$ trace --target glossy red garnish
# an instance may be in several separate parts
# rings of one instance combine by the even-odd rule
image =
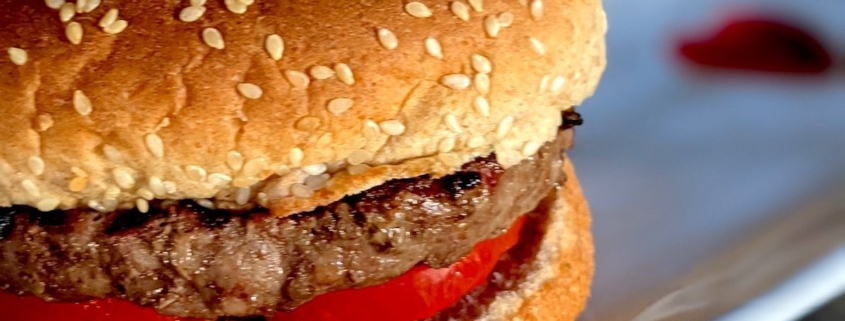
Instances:
[[[679,52],[682,56],[695,63],[706,66],[745,70],[790,73],[821,73],[830,69],[832,62],[831,56],[820,41],[804,30],[781,22],[762,19],[743,19],[730,22],[715,34],[699,39],[682,41],[679,47]]]
[[[380,285],[359,289],[342,290],[324,294],[288,313],[278,313],[269,321],[413,321],[428,318],[453,304],[468,292],[484,283],[501,256],[517,243],[525,220],[523,216],[507,232],[495,238],[483,241],[476,245],[468,255],[447,268],[436,269],[423,266],[418,266],[395,279]],[[97,300],[86,303],[48,303],[33,297],[22,297],[0,291],[0,320],[53,321],[197,321],[196,319],[161,316],[151,309],[140,307],[126,301],[113,299]]]

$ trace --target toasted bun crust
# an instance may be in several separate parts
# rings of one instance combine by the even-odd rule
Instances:
[[[311,209],[394,178],[447,174],[475,156],[494,152],[506,167],[534,154],[542,143],[554,139],[561,111],[576,105],[593,92],[605,63],[603,38],[607,23],[599,1],[534,0],[530,1],[491,0],[455,1],[380,1],[324,0],[258,1],[245,8],[236,1],[212,1],[185,11],[189,1],[86,1],[99,6],[66,10],[52,10],[44,1],[0,0],[0,48],[9,53],[0,62],[0,206],[29,205],[45,211],[87,206],[105,211],[120,207],[143,206],[148,199],[214,199],[219,207],[258,203],[283,215]],[[110,9],[118,9],[117,19],[108,19]]]
[[[590,231],[590,215],[588,205],[584,198],[572,165],[567,158],[564,167],[567,180],[558,193],[559,197],[549,211],[553,221],[542,241],[542,247],[534,264],[534,269],[517,291],[499,293],[496,299],[490,306],[487,313],[478,320],[567,321],[575,320],[584,308],[590,293],[590,287],[594,271],[593,248],[592,235]]]

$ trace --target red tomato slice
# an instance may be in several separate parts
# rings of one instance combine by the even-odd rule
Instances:
[[[449,267],[437,269],[421,266],[417,266],[399,277],[383,284],[359,289],[351,289],[332,292],[319,296],[289,313],[278,313],[269,321],[412,321],[428,318],[458,301],[465,294],[484,283],[501,256],[517,243],[525,220],[523,216],[507,232],[495,238],[483,241],[476,245],[469,254]],[[96,300],[85,303],[49,303],[33,297],[22,297],[0,291],[0,320],[51,321],[57,320],[68,321],[198,321],[197,319],[170,317],[159,315],[152,309],[138,306],[126,301],[115,299]]]
[[[761,19],[750,18],[733,20],[715,34],[701,39],[682,41],[678,49],[680,55],[692,62],[706,66],[745,70],[790,73],[821,73],[828,70],[832,65],[832,57],[820,41],[807,32],[797,27],[780,22]]]

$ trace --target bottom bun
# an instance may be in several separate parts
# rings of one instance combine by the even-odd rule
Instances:
[[[575,320],[584,308],[590,293],[590,287],[594,271],[594,250],[590,228],[591,221],[587,202],[583,197],[582,192],[571,162],[566,158],[563,168],[566,175],[565,184],[560,187],[552,204],[542,206],[537,210],[547,210],[549,224],[542,238],[539,251],[529,270],[515,290],[499,292],[494,300],[478,320],[559,320],[564,321]]]

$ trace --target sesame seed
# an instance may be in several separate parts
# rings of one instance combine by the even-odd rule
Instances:
[[[205,28],[202,32],[202,38],[205,44],[212,48],[217,49],[221,49],[221,50],[225,48],[225,43],[223,39],[222,35],[218,29],[214,28]]]
[[[288,81],[293,86],[297,88],[307,88],[310,83],[310,79],[305,73],[297,71],[290,70],[285,71],[285,76]]]
[[[474,101],[474,107],[477,112],[485,117],[489,117],[490,115],[490,109],[489,102],[485,97],[481,96],[477,96]]]
[[[166,189],[166,194],[173,194],[177,192],[178,190],[178,188],[175,182],[169,181],[165,181],[161,184],[163,184],[165,191]]]
[[[190,6],[203,6],[205,5],[207,1],[205,0],[190,0],[189,2]]]
[[[39,156],[32,156],[28,158],[28,166],[30,170],[35,176],[39,176],[43,174],[45,169],[45,163],[43,159]]]
[[[317,129],[321,125],[321,121],[319,118],[312,116],[306,116],[299,119],[293,126],[298,130],[303,131],[313,131]]]
[[[381,131],[378,125],[374,121],[370,120],[366,120],[364,124],[363,131],[364,136],[368,139],[374,139],[378,137],[381,132]]]
[[[415,2],[410,2],[405,5],[406,12],[412,16],[419,18],[426,18],[432,16],[432,11],[424,4],[419,2],[413,1]]]
[[[542,144],[538,142],[534,141],[529,141],[524,145],[522,150],[521,152],[523,156],[528,157],[535,155],[539,150],[542,146]]]
[[[241,83],[236,86],[238,92],[243,96],[248,99],[257,99],[261,98],[263,94],[263,90],[258,86],[254,84],[250,83]]]
[[[226,159],[227,164],[232,170],[236,172],[241,170],[242,169],[244,160],[242,154],[237,151],[232,150],[227,153],[227,161]]]
[[[249,200],[251,196],[252,192],[251,188],[245,187],[243,188],[237,188],[235,200],[238,205],[246,205]]]
[[[89,13],[97,9],[101,3],[101,0],[88,0],[84,2],[84,6],[82,8],[82,13]],[[81,3],[83,3],[78,1],[78,6],[80,2]]]
[[[220,186],[225,186],[231,183],[232,181],[232,177],[228,175],[221,173],[213,173],[208,176],[208,182],[215,186],[222,187]]]
[[[123,160],[122,156],[118,150],[114,147],[110,145],[106,144],[107,145],[104,145],[102,149],[104,154],[108,160],[114,163],[121,163]]]
[[[24,179],[26,180],[21,181],[21,185],[25,191],[29,194],[34,197],[40,197],[41,193],[40,189],[36,186],[34,182],[28,179]]]
[[[84,176],[76,176],[69,182],[69,186],[68,187],[71,192],[79,192],[83,190],[87,187],[89,179],[88,177]]]
[[[247,6],[253,5],[255,2],[255,0],[238,0],[238,1]]]
[[[164,145],[162,140],[160,136],[154,133],[145,136],[145,142],[148,149],[154,156],[160,158],[164,156]]]
[[[27,62],[28,58],[28,53],[24,50],[20,48],[14,47],[10,47],[7,51],[10,59],[15,65],[22,66]]]
[[[501,28],[498,18],[492,15],[485,17],[484,22],[484,29],[486,33],[489,37],[493,38],[497,37],[498,34]]]
[[[483,10],[483,0],[468,0],[469,4],[475,12],[482,12]]]
[[[36,206],[39,211],[44,212],[49,212],[55,210],[59,206],[60,202],[60,200],[56,198],[47,198],[39,201]]]
[[[257,192],[256,198],[259,205],[259,206],[264,207],[268,207],[268,196],[267,194],[263,192],[259,192],[258,194]]]
[[[548,88],[552,78],[550,75],[546,75],[541,79],[539,89],[540,92],[545,92]]]
[[[278,61],[282,59],[284,51],[284,40],[277,34],[271,34],[266,38],[265,43],[265,48],[268,53],[273,60]]]
[[[353,152],[347,157],[346,161],[351,165],[357,165],[362,164],[372,159],[375,153],[361,149],[360,149]]]
[[[190,6],[182,9],[179,15],[179,19],[184,22],[194,22],[200,19],[204,14],[207,8],[203,6]]]
[[[489,94],[490,88],[490,79],[488,74],[479,73],[474,76],[474,80],[473,82],[478,93],[485,95]]]
[[[77,0],[76,5],[76,12],[79,13],[83,13],[85,8],[87,5],[88,0]]]
[[[72,3],[64,3],[59,9],[59,13],[60,21],[65,22],[65,23],[71,21],[71,19],[75,16],[76,12],[76,6]]]
[[[447,137],[440,141],[438,145],[438,151],[441,153],[447,153],[452,151],[455,147],[456,143],[456,139],[453,137]]]
[[[73,97],[73,104],[74,108],[79,114],[83,116],[87,116],[91,114],[93,108],[90,99],[80,90],[75,90]]]
[[[336,115],[340,115],[340,114],[344,113],[353,107],[354,103],[353,99],[345,98],[337,98],[329,101],[327,107],[330,112]]]
[[[43,132],[53,127],[54,123],[54,121],[51,115],[49,114],[41,114],[37,116],[37,121],[39,128],[39,130]]]
[[[89,200],[87,204],[89,208],[93,209],[100,212],[107,212],[107,210],[99,201],[95,200]]]
[[[531,18],[535,20],[539,20],[542,18],[544,9],[542,0],[533,0],[530,5],[529,11],[530,11]]]
[[[157,129],[165,128],[169,126],[170,126],[171,122],[169,117],[163,117],[160,122],[157,126]]]
[[[328,174],[320,174],[322,175],[311,176],[307,177],[304,184],[311,189],[316,191],[321,189],[325,187],[328,181],[332,176]]]
[[[197,204],[205,208],[210,209],[215,209],[215,206],[213,202],[207,199],[200,199],[196,201]]]
[[[89,175],[86,171],[78,167],[74,166],[72,166],[70,170],[71,170],[71,172],[77,176],[84,177],[88,177]]]
[[[345,84],[350,86],[354,85],[355,81],[352,70],[347,64],[343,63],[337,63],[334,68],[336,74],[339,80]]]
[[[296,197],[301,198],[309,198],[313,196],[315,192],[308,187],[302,184],[293,184],[291,187],[291,194]]]
[[[333,134],[330,132],[326,132],[319,137],[317,141],[317,146],[322,146],[324,147],[329,145],[332,141]]]
[[[167,190],[164,185],[162,181],[159,177],[154,176],[150,176],[148,180],[148,186],[149,188],[155,195],[162,196],[167,194]]]
[[[256,177],[266,170],[268,166],[267,160],[262,157],[256,157],[246,162],[243,168],[243,175],[247,177]]]
[[[185,171],[188,178],[192,180],[202,182],[206,180],[207,175],[207,171],[203,168],[199,166],[193,165],[188,165],[185,167]]]
[[[480,73],[490,73],[492,70],[492,65],[489,59],[482,55],[476,54],[471,55],[471,62],[472,68],[476,71]]]
[[[303,150],[297,147],[293,147],[289,152],[289,160],[292,166],[299,166],[303,160],[304,158],[304,154]]]
[[[425,47],[426,53],[433,57],[437,59],[443,59],[442,48],[440,42],[436,39],[431,37],[425,38]]]
[[[541,42],[537,39],[533,37],[529,37],[529,41],[531,44],[533,50],[537,53],[542,56],[545,55],[545,48],[542,42]]]
[[[150,207],[148,200],[142,198],[136,200],[136,206],[139,212],[142,213],[146,213],[149,211]]]
[[[463,132],[462,128],[457,118],[454,114],[450,113],[447,113],[444,118],[444,122],[449,129],[454,132],[459,134]]]
[[[471,84],[471,80],[469,76],[462,74],[452,74],[444,76],[440,79],[440,83],[449,88],[457,90],[462,90],[468,88]]]
[[[503,12],[498,15],[497,20],[498,18],[501,27],[504,28],[510,27],[513,24],[514,20],[514,16],[512,13],[508,12]]]
[[[383,28],[379,28],[377,32],[377,37],[380,44],[385,48],[389,50],[395,50],[398,46],[398,40],[395,34],[391,31]]]
[[[65,28],[65,34],[67,38],[72,44],[77,45],[81,43],[83,35],[83,30],[81,25],[77,22],[70,22]]]
[[[124,31],[128,26],[128,21],[124,20],[118,20],[113,23],[103,28],[103,31],[108,34],[115,35],[113,34],[118,34]]]
[[[304,166],[300,169],[307,174],[312,175],[320,175],[324,173],[328,170],[328,168],[327,164],[323,163],[316,163],[318,164],[313,164]]]
[[[565,85],[566,81],[566,79],[562,76],[556,76],[553,80],[552,82],[551,89],[553,93],[557,94],[561,93]]]
[[[401,135],[406,131],[406,127],[401,121],[397,120],[387,120],[379,123],[379,127],[381,131],[388,135],[392,136],[396,136]]]
[[[46,5],[50,8],[53,9],[59,9],[65,2],[65,0],[45,0]]]
[[[511,130],[513,128],[514,122],[514,117],[512,116],[507,116],[498,125],[496,134],[498,139],[502,139],[507,136],[507,135]]]
[[[136,192],[137,195],[142,198],[146,200],[151,200],[155,198],[155,197],[154,193],[147,188],[145,187],[140,187]]]
[[[467,146],[472,149],[480,147],[484,145],[485,141],[484,137],[480,136],[477,136],[473,137],[468,141]]]
[[[312,67],[309,71],[310,75],[315,79],[319,80],[323,80],[328,79],[334,76],[335,74],[334,70],[328,67],[320,65],[319,65]]]
[[[238,14],[242,14],[246,12],[248,6],[244,4],[240,1],[236,0],[225,0],[224,3],[226,7],[230,12]]]
[[[102,28],[105,28],[114,23],[117,21],[119,11],[115,8],[110,8],[106,13],[99,21],[98,25]]]
[[[129,169],[122,167],[114,168],[112,172],[114,179],[118,186],[124,189],[129,189],[135,186],[135,182],[136,183],[131,171]]]
[[[460,1],[455,1],[450,4],[450,9],[453,14],[460,19],[464,21],[469,21],[470,17],[470,10],[467,5]]]
[[[360,164],[358,165],[354,165],[347,168],[347,172],[351,175],[357,175],[361,174],[365,172],[371,168],[369,165],[364,164]]]

